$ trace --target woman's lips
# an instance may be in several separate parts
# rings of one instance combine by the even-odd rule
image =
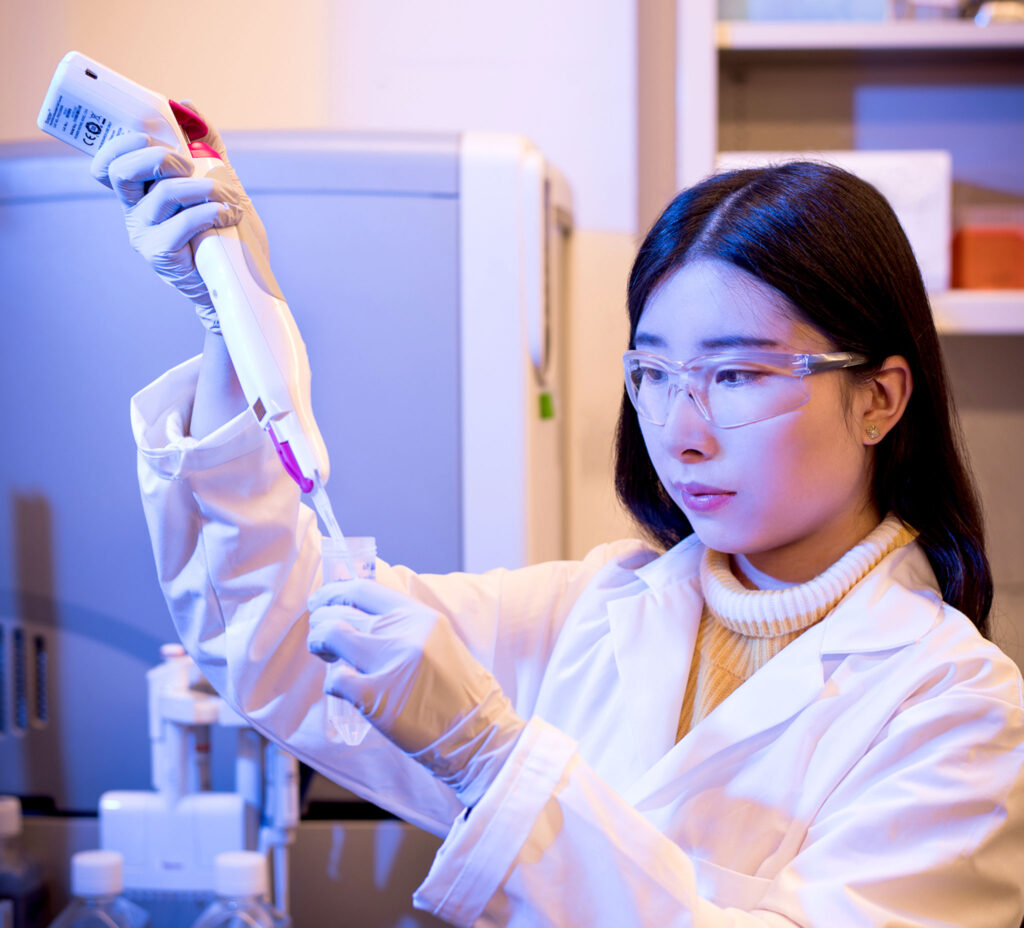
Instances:
[[[695,512],[704,513],[712,512],[726,505],[736,493],[704,484],[690,482],[683,484],[675,484],[681,495],[683,504],[687,509]]]

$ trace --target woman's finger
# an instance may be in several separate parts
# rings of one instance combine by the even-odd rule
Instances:
[[[344,622],[354,627],[365,627],[366,622],[369,617],[366,613],[347,605],[339,603],[334,603],[317,607],[310,611],[309,624],[311,629],[323,624],[338,621]]]
[[[237,199],[229,188],[207,177],[184,177],[167,179],[153,186],[134,207],[133,218],[142,225],[155,225],[163,222],[183,209],[207,202],[220,202],[238,206]]]
[[[136,245],[137,250],[147,257],[157,257],[174,253],[185,247],[191,239],[200,233],[212,228],[220,228],[236,224],[241,220],[243,214],[240,208],[224,203],[212,202],[197,205],[180,211],[157,226],[150,226],[146,235],[140,238]]]
[[[131,131],[108,139],[92,158],[90,170],[93,177],[108,187],[112,186],[108,176],[111,163],[118,158],[132,151],[148,147],[152,144],[150,138],[143,133]]]
[[[411,606],[421,605],[407,595],[369,579],[353,579],[325,584],[313,593],[308,602],[308,607],[311,611],[329,603],[334,603],[354,606],[364,612],[378,615]]]
[[[336,619],[332,621],[322,621],[312,628],[307,637],[307,650],[329,663],[344,661],[360,672],[373,670],[376,663],[375,655],[379,652],[381,643],[371,634],[352,625],[342,619]]]
[[[331,664],[326,671],[323,690],[326,694],[348,700],[356,705],[358,698],[356,694],[362,690],[360,683],[361,674],[344,661],[338,661]]]
[[[159,144],[130,150],[113,159],[106,167],[105,179],[97,178],[112,188],[123,204],[133,206],[145,195],[149,184],[154,181],[174,177],[189,177],[193,172],[193,164],[174,151]]]

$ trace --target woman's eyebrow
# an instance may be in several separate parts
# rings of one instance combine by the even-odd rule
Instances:
[[[699,348],[703,351],[712,351],[727,348],[780,348],[780,343],[774,339],[755,336],[737,335],[720,336],[702,340],[699,344]],[[644,332],[637,332],[634,339],[634,344],[638,347],[651,347],[664,348],[667,343],[660,335]]]
[[[699,344],[702,350],[712,351],[717,349],[726,348],[748,347],[755,348],[780,348],[780,343],[773,339],[754,336],[736,335],[729,335],[702,340]]]
[[[634,342],[635,346],[660,347],[665,347],[666,343],[664,339],[657,335],[639,332],[635,335]]]

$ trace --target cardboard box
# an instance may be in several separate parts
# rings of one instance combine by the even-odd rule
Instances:
[[[951,278],[950,268],[952,161],[950,152],[942,150],[887,151],[852,151],[826,150],[822,151],[790,152],[738,151],[719,153],[715,167],[721,171],[754,166],[762,166],[794,160],[807,160],[828,162],[849,171],[875,186],[891,204],[908,238],[921,269],[928,292],[939,292],[949,289]]]

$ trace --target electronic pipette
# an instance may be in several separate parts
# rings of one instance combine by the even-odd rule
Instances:
[[[201,232],[192,242],[196,266],[210,293],[230,357],[248,403],[262,428],[268,433],[287,472],[310,498],[330,536],[343,545],[344,539],[324,488],[330,474],[327,450],[311,410],[310,371],[306,349],[292,315],[259,244],[250,241],[241,225]],[[88,154],[94,154],[105,141],[126,131],[138,131],[194,160],[194,175],[215,177],[227,169],[217,152],[200,140],[207,134],[207,125],[191,110],[138,84],[74,50],[59,63],[36,123],[43,131]]]

